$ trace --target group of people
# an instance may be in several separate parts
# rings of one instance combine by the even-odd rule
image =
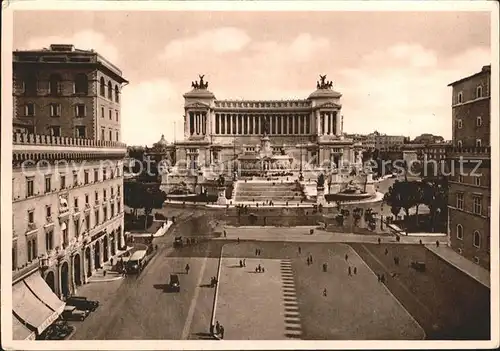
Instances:
[[[241,260],[239,261],[239,265],[242,269],[242,267],[246,267],[246,259]]]
[[[357,267],[351,267],[349,264],[348,267],[348,276],[352,276],[353,274],[356,275],[357,273]],[[349,262],[349,257],[347,253],[345,255],[345,261],[348,262]]]
[[[212,288],[216,286],[218,282],[216,277],[214,276],[212,277],[211,278],[210,287]]]
[[[258,273],[264,273],[265,271],[264,267],[259,264],[258,265],[255,269],[255,272]]]
[[[214,325],[211,325],[210,329],[210,333],[213,335],[217,336],[221,339],[225,338],[224,337],[224,327],[218,322],[220,321],[216,321],[215,327]]]

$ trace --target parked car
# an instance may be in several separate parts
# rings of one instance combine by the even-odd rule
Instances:
[[[180,292],[180,283],[179,276],[176,274],[171,274],[170,276],[170,280],[167,287],[168,291],[171,291]]]
[[[176,247],[183,247],[183,240],[181,236],[178,236],[174,238],[174,241],[173,246]]]
[[[62,313],[62,317],[66,320],[76,320],[83,321],[90,313],[90,311],[86,310],[81,310],[76,307],[72,305],[66,305]]]
[[[99,301],[89,300],[85,297],[79,296],[71,296],[66,300],[66,304],[71,306],[75,306],[77,308],[81,310],[95,311],[99,305]]]

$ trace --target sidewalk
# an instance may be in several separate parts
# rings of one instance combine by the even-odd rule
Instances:
[[[448,246],[440,245],[438,248],[434,245],[426,245],[426,248],[433,252],[444,260],[482,284],[490,289],[490,272],[486,269],[470,261],[456,252]]]
[[[108,282],[118,280],[123,278],[122,274],[118,272],[112,270],[113,267],[111,265],[110,260],[103,264],[103,267],[95,271],[92,276],[88,279],[88,283],[93,283]],[[126,250],[119,250],[115,256],[112,256],[114,263],[116,263],[119,257],[133,249],[131,247],[127,247]],[[106,272],[106,275],[103,273]]]
[[[156,237],[160,237],[165,235],[166,234],[173,223],[171,220],[167,220],[165,223],[165,225],[158,230],[155,234],[151,233],[138,233],[128,232],[128,235],[135,237],[150,237],[152,236],[156,238]]]
[[[400,236],[400,241],[398,242],[395,236],[362,234],[346,233],[337,233],[327,232],[315,229],[314,234],[310,235],[308,230],[318,227],[306,227],[226,227],[226,238],[222,237],[214,238],[214,240],[234,240],[238,239],[243,240],[268,241],[303,242],[310,242],[369,243],[377,244],[380,237],[381,243],[408,244],[420,244],[420,240],[424,244],[435,244],[437,239],[441,244],[446,246],[447,238],[444,234],[440,237],[432,236]]]

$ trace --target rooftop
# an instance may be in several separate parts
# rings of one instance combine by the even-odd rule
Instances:
[[[479,75],[487,73],[491,73],[491,65],[487,65],[482,67],[481,71],[466,77],[462,78],[458,80],[448,84],[448,86],[453,86],[455,85],[463,82]]]

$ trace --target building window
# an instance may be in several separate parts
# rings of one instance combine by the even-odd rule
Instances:
[[[50,113],[51,117],[60,117],[61,115],[61,106],[62,105],[53,103],[54,104],[50,104]]]
[[[76,196],[74,199],[74,206],[75,212],[78,212],[79,204],[78,198]]]
[[[85,194],[85,204],[88,205],[89,203],[89,195],[87,194]]]
[[[478,86],[476,89],[476,98],[481,98],[482,96],[482,86]]]
[[[54,247],[53,236],[53,231],[49,231],[45,233],[45,248],[47,252],[51,251]]]
[[[62,175],[61,173],[60,178],[60,187],[61,189],[65,189],[66,188],[66,184],[65,179],[66,179],[65,175]]]
[[[101,130],[101,140],[103,140],[104,142],[105,138],[105,130],[103,127]]]
[[[117,123],[119,120],[119,111],[115,110],[115,115]]]
[[[475,178],[474,176],[474,182],[476,186],[481,186],[481,180],[480,176],[476,176]]]
[[[99,214],[99,210],[95,210],[95,223],[97,226],[100,222]]]
[[[31,117],[35,115],[35,104],[33,103],[29,103],[25,105],[25,116],[27,116]]]
[[[64,250],[68,245],[69,243],[68,231],[67,224],[65,223],[63,223],[62,228],[63,245],[62,245]]]
[[[50,95],[55,96],[60,95],[61,93],[62,83],[62,79],[60,75],[58,74],[51,74],[49,80],[49,91]]]
[[[481,139],[476,139],[476,147],[481,147],[482,142]]]
[[[104,107],[101,107],[101,118],[104,118],[105,114],[105,110]]]
[[[107,96],[109,100],[112,100],[113,92],[113,90],[111,81],[108,81],[108,92]]]
[[[464,181],[463,175],[460,175],[459,173],[458,178],[459,179],[457,179],[459,183],[463,183]]]
[[[74,221],[75,233],[75,237],[79,237],[80,233],[80,228],[78,220],[76,220]]]
[[[96,205],[98,203],[99,199],[99,194],[96,190],[95,195],[95,199]]]
[[[105,81],[103,77],[101,77],[100,80],[100,95],[104,97],[105,95]]]
[[[462,129],[463,126],[462,121],[463,120],[459,119],[457,121],[457,127],[458,129]]]
[[[115,85],[115,102],[119,103],[120,99],[120,93],[118,85]]]
[[[75,172],[73,175],[73,186],[78,186],[78,173]]]
[[[103,191],[103,201],[106,201],[107,199],[107,192],[105,188]]]
[[[115,214],[114,209],[114,205],[115,204],[111,203],[111,218],[114,217]]]
[[[61,131],[60,126],[50,126],[49,129],[49,134],[52,136],[58,137],[61,136]]]
[[[75,106],[75,113],[76,117],[77,117],[81,118],[86,116],[86,106],[83,104],[78,104],[76,105]]]
[[[106,168],[103,168],[103,181],[106,180],[107,180],[107,172]]]
[[[109,121],[110,120],[112,120],[112,112],[111,108],[108,112]]]
[[[84,126],[76,126],[75,128],[75,132],[76,138],[86,138],[86,127]]]
[[[83,73],[80,73],[75,76],[75,93],[78,94],[88,94],[88,79],[87,75]]]
[[[49,193],[51,190],[51,176],[46,176],[45,179],[45,193]]]
[[[86,231],[90,230],[90,215],[86,215],[85,217],[85,221]]]
[[[116,140],[118,143],[119,139],[119,133],[120,132],[116,131]]]
[[[94,182],[98,182],[99,180],[99,173],[98,169],[94,169]]]
[[[120,196],[121,192],[121,187],[119,184],[117,187],[117,196]]]
[[[460,149],[462,146],[462,141],[460,140],[457,141],[457,145]]]
[[[456,233],[457,239],[462,240],[463,240],[463,226],[459,224],[456,227]]]
[[[473,196],[473,213],[476,214],[481,214],[482,208],[482,198],[479,196]]]
[[[482,118],[481,116],[477,116],[476,119],[476,126],[478,127],[482,126]]]
[[[111,187],[110,188],[111,197],[115,196],[114,195],[114,189],[115,188]]]
[[[107,206],[104,206],[103,209],[103,221],[106,221],[108,219]]]
[[[28,255],[28,262],[30,262],[34,260],[37,256],[37,241],[36,237],[35,237],[28,239],[27,245]]]
[[[87,184],[89,184],[89,172],[90,171],[86,170],[84,172],[84,182],[85,186]]]
[[[473,244],[476,248],[480,248],[481,242],[481,236],[479,232],[480,231],[474,231],[473,236]]]
[[[28,210],[28,223],[30,224],[34,224],[34,210]]]
[[[463,210],[464,202],[464,194],[462,193],[457,193],[456,196],[456,205],[457,209]]]
[[[458,92],[458,96],[457,99],[458,103],[462,103],[463,99],[463,96],[461,91],[459,94]]]
[[[119,214],[121,210],[121,204],[119,201],[117,204],[117,214]]]
[[[48,205],[46,207],[46,216],[47,218],[51,218],[52,216],[51,207],[52,206]]]
[[[35,75],[27,75],[25,78],[23,83],[24,87],[24,94],[32,96],[37,95],[38,91],[38,83],[37,79]]]
[[[112,132],[110,129],[109,134],[109,141],[112,141]]]
[[[34,182],[33,178],[28,178],[27,181],[27,197],[35,196],[34,195]]]

